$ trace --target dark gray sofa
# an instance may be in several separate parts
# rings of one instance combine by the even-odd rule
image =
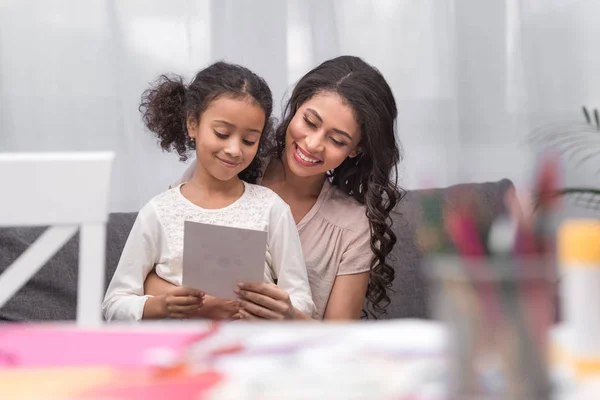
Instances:
[[[508,179],[493,183],[467,184],[441,189],[410,191],[392,215],[394,222],[393,228],[398,240],[393,253],[393,266],[396,272],[396,278],[393,285],[392,301],[385,314],[379,318],[429,318],[427,283],[421,269],[422,251],[416,243],[415,231],[423,215],[424,204],[423,199],[424,195],[436,197],[437,201],[433,203],[450,208],[457,200],[457,196],[467,196],[474,200],[476,211],[487,228],[496,216],[504,211],[503,199],[506,192],[512,185]],[[33,279],[12,298],[0,311],[0,320],[7,321],[55,320],[74,320],[76,313],[76,305],[78,250],[78,238],[74,237],[35,275]],[[106,285],[111,278],[136,215],[135,213],[115,213],[110,215],[107,227],[106,276]],[[0,272],[4,271],[46,228],[4,228],[0,229]]]

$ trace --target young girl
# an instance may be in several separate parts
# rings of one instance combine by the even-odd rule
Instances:
[[[218,62],[199,72],[187,88],[180,78],[161,77],[156,85],[143,94],[140,108],[146,127],[156,134],[164,151],[177,150],[181,160],[186,160],[188,151],[195,149],[197,161],[193,175],[187,181],[157,196],[142,208],[131,231],[115,273],[109,286],[103,304],[103,314],[107,320],[134,320],[164,318],[187,318],[199,316],[205,294],[198,290],[182,287],[183,226],[186,220],[241,228],[268,231],[268,239],[264,282],[271,284],[275,283],[288,294],[286,312],[292,314],[297,310],[311,315],[314,309],[300,242],[293,217],[287,204],[271,190],[253,184],[260,176],[260,158],[255,155],[263,150],[265,139],[269,130],[272,107],[271,91],[265,81],[244,67]],[[163,294],[153,297],[144,293],[144,279],[153,268],[160,277],[176,286]],[[210,285],[204,289],[210,293]]]

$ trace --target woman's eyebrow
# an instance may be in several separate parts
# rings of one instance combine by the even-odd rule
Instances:
[[[311,108],[308,108],[305,110],[311,113],[321,122],[323,122],[323,120],[316,110],[315,110]]]

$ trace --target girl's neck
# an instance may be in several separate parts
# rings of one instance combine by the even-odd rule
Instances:
[[[281,171],[282,177],[280,178],[282,183],[286,189],[292,192],[297,196],[301,198],[317,198],[321,191],[325,182],[326,178],[325,174],[321,174],[308,177],[300,177],[295,175],[290,169],[285,155],[279,160],[282,166]]]
[[[193,176],[189,179],[188,184],[203,192],[207,195],[239,196],[244,190],[243,182],[237,177],[234,178],[227,181],[223,181],[215,178],[198,163]]]

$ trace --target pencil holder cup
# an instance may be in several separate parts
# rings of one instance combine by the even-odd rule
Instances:
[[[517,399],[538,400],[551,398],[551,390],[548,372],[548,331],[553,321],[553,295],[555,291],[556,261],[551,257],[535,257],[518,259],[507,257],[479,257],[467,258],[450,255],[445,256],[437,255],[426,259],[426,269],[431,285],[431,302],[433,316],[446,324],[448,335],[447,347],[449,399]]]

